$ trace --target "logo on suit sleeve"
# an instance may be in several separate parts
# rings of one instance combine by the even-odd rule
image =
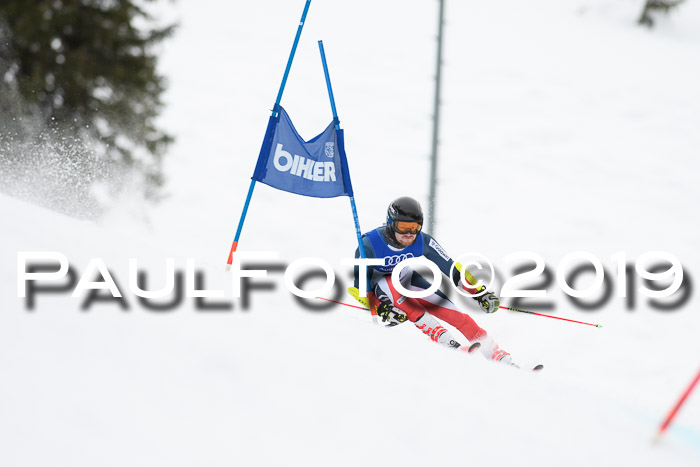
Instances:
[[[430,238],[429,245],[432,248],[444,259],[448,262],[450,258],[449,256],[441,246],[432,238]]]

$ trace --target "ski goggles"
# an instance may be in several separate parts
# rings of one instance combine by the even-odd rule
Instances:
[[[422,226],[419,222],[399,221],[395,221],[394,224],[394,229],[397,233],[402,234],[418,234],[421,230]]]

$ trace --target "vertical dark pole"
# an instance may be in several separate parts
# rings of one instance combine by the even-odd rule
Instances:
[[[442,48],[443,44],[444,6],[444,0],[439,0],[439,24],[438,29],[435,90],[433,113],[433,126],[429,191],[428,210],[428,232],[434,235],[436,227],[436,193],[438,152],[439,138],[439,116],[441,89]]]

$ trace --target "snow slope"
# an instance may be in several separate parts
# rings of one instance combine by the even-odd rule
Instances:
[[[163,122],[178,138],[167,163],[169,196],[144,225],[119,208],[99,223],[80,222],[1,195],[2,241],[0,245],[0,465],[14,466],[354,465],[488,464],[493,465],[697,465],[700,461],[700,398],[693,394],[660,445],[649,443],[660,421],[697,370],[700,348],[696,294],[675,311],[659,311],[636,291],[634,307],[614,294],[599,308],[588,312],[575,307],[554,282],[545,288],[555,316],[603,324],[602,329],[505,311],[485,316],[466,301],[463,308],[524,366],[543,361],[547,370],[537,375],[515,371],[433,345],[409,324],[390,329],[372,325],[364,312],[339,306],[323,313],[303,309],[284,288],[280,272],[269,273],[274,291],[253,291],[249,310],[228,295],[218,300],[233,307],[225,311],[202,311],[191,298],[166,313],[145,309],[128,290],[128,258],[136,258],[154,288],[163,284],[165,259],[173,258],[179,272],[192,257],[208,288],[231,291],[224,265],[303,3],[266,0],[257,2],[180,2],[174,6],[183,26],[166,50],[162,66],[172,81]],[[566,254],[584,249],[602,260],[614,288],[617,283],[612,255],[623,250],[630,262],[646,251],[665,250],[681,259],[689,286],[700,268],[696,244],[698,221],[693,206],[700,193],[693,177],[698,168],[700,6],[691,1],[650,31],[635,26],[640,1],[500,1],[447,3],[447,15],[437,236],[453,257],[474,250],[490,258],[505,278],[513,271],[504,258],[522,249],[541,255],[552,273]],[[380,224],[390,199],[407,193],[426,201],[436,10],[435,2],[362,1],[313,3],[282,102],[302,134],[311,138],[330,121],[330,113],[316,41],[324,41],[346,143],[363,230]],[[258,184],[241,239],[242,251],[277,250],[283,263],[309,255],[330,262],[346,287],[349,272],[339,259],[351,256],[356,242],[348,199],[318,200],[286,194]],[[80,277],[92,258],[102,258],[126,296],[127,312],[114,303],[96,302],[86,312],[68,293],[39,295],[33,313],[17,295],[17,252],[54,250],[64,254]]]

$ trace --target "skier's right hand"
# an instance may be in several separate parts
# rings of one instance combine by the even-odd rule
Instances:
[[[475,298],[481,307],[484,312],[488,313],[492,313],[498,310],[500,305],[500,300],[498,296],[491,292],[487,292],[480,296]]]
[[[405,313],[401,310],[390,303],[380,301],[377,307],[377,315],[381,317],[383,322],[388,322],[386,326],[393,326],[397,325],[406,321],[407,317]]]

